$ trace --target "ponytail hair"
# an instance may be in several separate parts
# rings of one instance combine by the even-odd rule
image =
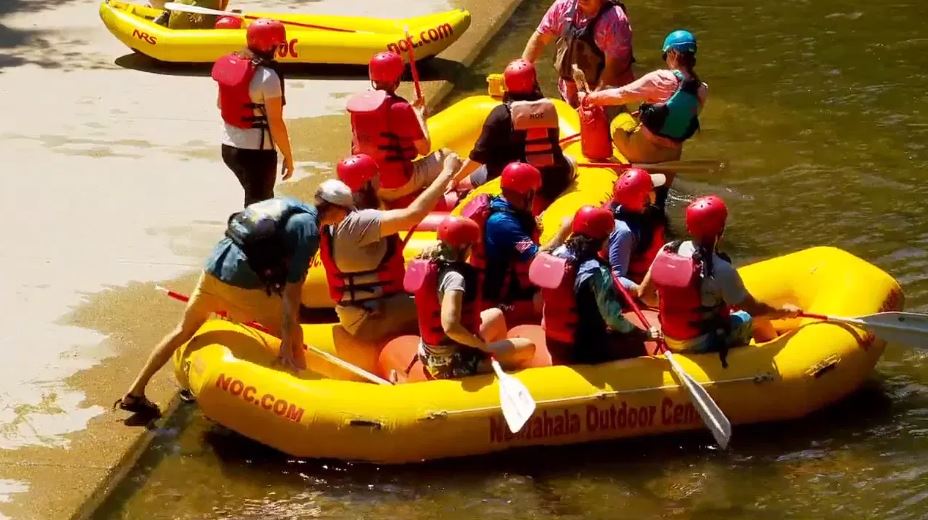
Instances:
[[[695,250],[693,254],[693,259],[700,267],[701,278],[706,279],[713,277],[714,273],[714,258],[715,254],[714,247],[714,239],[713,242],[708,244],[704,243],[693,242]]]
[[[696,59],[696,54],[691,52],[684,52],[676,51],[677,55],[677,62],[678,66],[685,70],[689,76],[697,81],[701,81],[695,71]]]
[[[605,239],[594,239],[582,234],[576,233],[568,238],[565,244],[568,250],[577,258],[578,262],[583,262],[596,257],[604,244]]]

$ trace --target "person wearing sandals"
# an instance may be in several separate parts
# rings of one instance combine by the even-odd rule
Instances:
[[[188,303],[181,322],[159,342],[125,395],[113,406],[135,413],[158,413],[158,407],[145,397],[145,389],[150,379],[170,358],[176,349],[191,339],[213,313],[225,312],[230,319],[239,322],[257,321],[281,339],[278,361],[284,368],[293,369],[298,367],[303,340],[298,318],[302,288],[309,265],[319,246],[321,226],[339,224],[355,206],[351,191],[342,181],[332,179],[323,182],[315,193],[313,205],[290,198],[273,198],[253,204],[230,217],[225,237],[217,244],[207,262]]]

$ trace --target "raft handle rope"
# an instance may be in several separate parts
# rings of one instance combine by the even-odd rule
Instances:
[[[626,395],[647,392],[672,390],[683,388],[682,384],[665,385],[624,390],[616,390],[605,392],[598,392],[594,394],[561,398],[542,400],[536,402],[539,409],[566,404],[583,404],[591,402],[618,398]],[[420,421],[440,419],[457,415],[483,414],[489,412],[500,411],[500,406],[487,406],[455,410],[446,410],[431,412],[419,418]],[[777,381],[776,375],[770,372],[764,372],[753,376],[711,381],[707,381],[703,386],[711,386],[736,383],[745,383],[762,384]]]

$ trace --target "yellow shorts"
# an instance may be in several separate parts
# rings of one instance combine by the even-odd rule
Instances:
[[[256,321],[267,328],[274,334],[279,335],[282,323],[283,302],[279,295],[273,294],[269,296],[264,289],[245,289],[233,286],[223,282],[205,270],[201,275],[188,303],[188,309],[194,309],[205,314],[225,312],[230,320],[242,323]]]

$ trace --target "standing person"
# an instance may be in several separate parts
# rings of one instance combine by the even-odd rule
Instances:
[[[456,378],[492,371],[490,356],[496,357],[505,368],[516,368],[531,361],[534,354],[534,345],[530,340],[522,338],[506,339],[507,328],[502,312],[495,308],[483,310],[477,273],[466,261],[474,245],[480,241],[480,228],[473,220],[464,217],[450,216],[441,221],[437,233],[440,243],[436,249],[424,251],[407,272],[407,287],[414,291],[418,317],[420,340],[418,356],[429,375],[434,378]]]
[[[638,295],[647,302],[657,296],[659,303],[659,318],[666,346],[674,352],[695,352],[720,351],[724,354],[729,347],[748,344],[754,333],[752,316],[765,318],[761,333],[769,336],[773,329],[765,320],[796,317],[802,310],[791,304],[774,307],[755,299],[747,290],[738,272],[727,259],[717,252],[724,230],[728,212],[724,200],[713,195],[696,199],[686,207],[685,222],[691,240],[671,242],[661,249],[639,288]],[[733,313],[731,307],[741,308]]]
[[[632,29],[623,3],[606,0],[555,0],[526,44],[522,58],[532,63],[536,62],[545,47],[554,41],[556,46],[554,66],[558,73],[558,85],[562,98],[572,106],[577,107],[579,103],[577,86],[573,79],[572,65],[577,65],[584,74],[591,89],[599,89],[624,85],[634,80],[632,65],[634,61],[632,49]]]
[[[218,105],[223,120],[222,159],[236,176],[244,189],[244,206],[273,197],[277,164],[277,149],[283,157],[281,173],[282,180],[289,179],[294,170],[291,146],[288,130],[283,118],[284,94],[284,79],[274,58],[277,47],[286,41],[286,32],[283,24],[277,20],[259,19],[249,25],[246,32],[247,50],[227,55],[217,60],[212,69],[212,77],[219,83]]]
[[[663,56],[668,68],[653,71],[626,86],[594,92],[585,97],[584,103],[601,106],[622,105],[629,103],[641,103],[638,124],[631,128],[615,128],[612,135],[614,144],[628,161],[634,163],[654,163],[679,160],[682,154],[683,142],[692,137],[699,128],[698,115],[704,106],[708,93],[708,86],[700,80],[694,69],[696,62],[697,43],[694,34],[684,30],[672,31],[665,39],[662,48]],[[673,177],[669,177],[667,185],[658,190],[657,204],[663,210]]]
[[[453,189],[466,191],[498,177],[506,165],[517,161],[526,162],[538,168],[542,176],[542,185],[539,192],[545,203],[550,203],[566,189],[574,178],[574,164],[563,153],[559,140],[559,119],[554,104],[543,95],[538,84],[534,65],[522,59],[518,59],[509,63],[503,73],[505,92],[503,103],[491,110],[484,123],[481,132],[468,158],[454,178]]]
[[[322,183],[315,194],[315,206],[288,198],[274,198],[256,203],[231,216],[225,237],[217,244],[209,258],[188,303],[181,322],[158,343],[126,394],[113,405],[132,412],[157,412],[157,406],[145,397],[145,389],[150,379],[170,358],[178,347],[190,340],[212,313],[227,312],[229,319],[243,323],[256,320],[281,339],[278,361],[286,368],[296,368],[304,337],[298,320],[302,288],[310,262],[317,252],[320,226],[337,224],[355,207],[349,188],[341,181],[329,180]]]
[[[430,154],[431,143],[425,118],[424,100],[420,98],[412,105],[396,94],[404,69],[402,58],[394,52],[380,52],[369,61],[369,76],[374,90],[354,95],[346,105],[351,118],[352,138],[351,153],[369,155],[378,163],[380,174],[379,196],[388,208],[404,207],[415,198],[418,193],[435,180],[442,168],[445,149]],[[413,161],[418,155],[423,155],[421,159]]]
[[[649,174],[646,170],[639,168],[630,168],[619,177],[614,185],[613,200],[608,206],[612,212],[615,220],[615,227],[608,239],[608,259],[612,272],[616,275],[626,288],[635,289],[642,280],[661,247],[665,244],[666,217],[661,210],[652,205],[655,188],[663,185],[667,178],[661,174]]]
[[[644,354],[644,341],[647,335],[623,317],[621,297],[616,290],[607,263],[600,259],[600,253],[615,224],[611,210],[584,205],[576,213],[572,222],[572,233],[564,245],[554,250],[552,255],[567,262],[562,269],[558,263],[556,287],[542,289],[543,302],[543,324],[548,349],[555,364],[596,363]],[[538,260],[544,261],[544,257],[539,256]]]
[[[399,232],[413,228],[434,208],[460,163],[456,154],[450,154],[445,157],[442,171],[422,193],[405,208],[381,210],[377,194],[378,165],[370,156],[359,154],[347,158],[338,163],[337,174],[351,189],[358,209],[350,212],[347,217],[336,225],[323,227],[321,235],[321,257],[326,273],[330,294],[336,303],[335,309],[341,325],[349,334],[369,342],[379,342],[399,335],[416,333],[416,311],[413,299],[403,291],[404,266],[403,245]]]

